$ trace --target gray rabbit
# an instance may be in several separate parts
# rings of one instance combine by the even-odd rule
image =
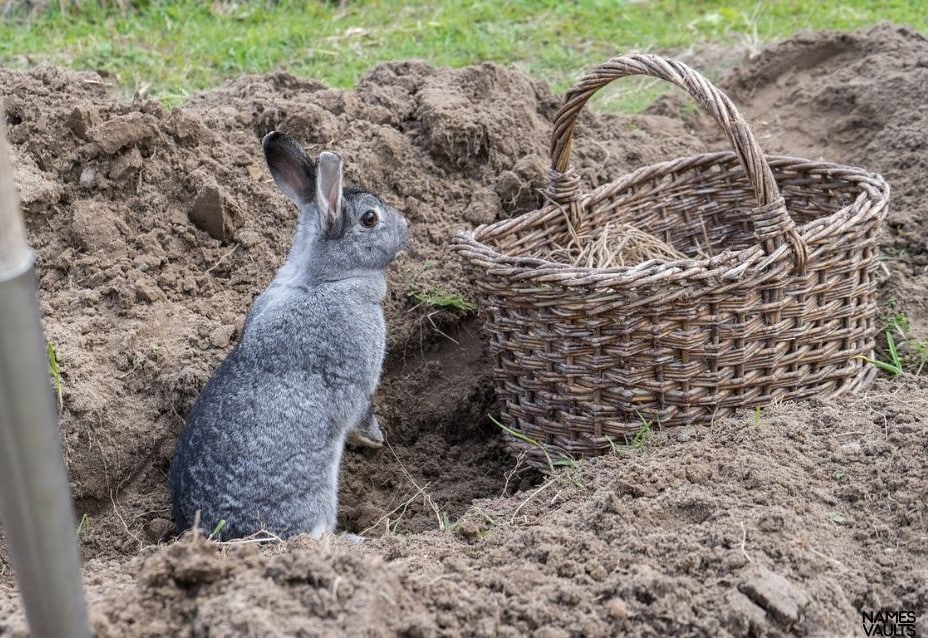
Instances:
[[[349,431],[370,444],[379,444],[383,437],[372,409],[372,398],[379,380],[385,351],[385,325],[382,304],[387,289],[385,270],[408,240],[405,218],[375,195],[357,188],[342,188],[342,160],[331,152],[320,153],[316,169],[297,142],[276,131],[263,138],[264,155],[276,184],[301,210],[300,220],[289,255],[269,286],[255,301],[247,317],[241,339],[203,389],[189,415],[175,451],[170,473],[175,523],[179,532],[192,528],[198,510],[201,529],[209,533],[225,520],[219,535],[224,539],[245,537],[262,530],[284,537],[306,532],[317,537],[335,528],[340,461]]]

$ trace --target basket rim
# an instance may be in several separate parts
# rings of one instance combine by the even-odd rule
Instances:
[[[452,239],[452,248],[470,262],[491,269],[510,269],[511,279],[548,286],[554,284],[569,288],[612,288],[618,285],[662,283],[716,279],[738,280],[751,272],[762,271],[781,261],[789,252],[789,246],[782,246],[772,254],[765,254],[760,243],[745,248],[724,250],[711,257],[670,260],[653,259],[638,264],[605,268],[574,266],[541,257],[514,255],[502,252],[485,242],[485,238],[502,238],[563,215],[562,206],[550,201],[545,206],[515,217],[457,232]],[[817,235],[823,230],[829,235],[828,227],[855,210],[863,220],[874,216],[882,218],[890,196],[890,186],[881,175],[858,167],[785,155],[766,155],[771,168],[789,167],[803,172],[841,178],[858,184],[858,193],[852,202],[839,210],[796,227],[801,237]],[[644,166],[584,193],[577,202],[584,210],[612,194],[668,173],[699,166],[739,160],[733,151],[715,151]]]

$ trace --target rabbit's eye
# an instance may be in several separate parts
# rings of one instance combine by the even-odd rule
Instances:
[[[372,210],[368,210],[361,216],[360,220],[363,226],[370,228],[377,224],[379,217],[376,211]]]

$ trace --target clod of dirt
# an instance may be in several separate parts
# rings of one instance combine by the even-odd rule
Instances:
[[[150,142],[156,139],[159,133],[157,120],[150,115],[135,112],[113,117],[85,131],[89,140],[96,143],[105,154],[112,155],[128,146],[146,141]],[[78,126],[76,131],[73,126],[71,131],[80,134],[83,127]]]
[[[726,628],[731,634],[736,636],[763,635],[768,629],[768,623],[765,610],[738,590],[728,592],[725,602],[727,612],[723,619]]]
[[[28,160],[21,157],[14,148],[12,152],[11,163],[13,170],[13,178],[19,194],[21,206],[27,210],[33,205],[39,203],[55,203],[59,200],[64,189],[62,185],[48,178],[35,164],[30,157]]]
[[[235,227],[241,224],[242,215],[238,208],[218,186],[211,184],[202,187],[195,196],[189,212],[190,221],[197,227],[216,239],[227,242],[232,239],[232,233]]]
[[[67,125],[74,134],[80,138],[90,140],[91,136],[90,131],[99,124],[99,116],[97,112],[94,108],[87,105],[79,105],[72,110],[67,120]]]
[[[178,543],[173,544],[164,552],[156,554],[143,568],[141,575],[142,581],[151,586],[161,586],[169,580],[182,589],[213,582],[227,575],[231,567],[230,563],[217,554],[212,547],[205,543]]]
[[[764,567],[757,567],[752,569],[745,575],[740,590],[760,607],[766,610],[776,620],[788,628],[800,621],[801,615],[809,601],[808,596],[798,587],[782,576]]]
[[[109,256],[122,257],[126,255],[128,247],[126,238],[131,234],[130,230],[115,211],[104,202],[92,199],[74,201],[71,227],[79,246],[85,253],[92,254],[104,250]]]

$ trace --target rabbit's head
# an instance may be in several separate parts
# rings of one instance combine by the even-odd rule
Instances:
[[[298,206],[301,212],[301,222],[293,248],[299,264],[320,279],[335,279],[384,270],[404,246],[408,238],[407,224],[403,217],[374,194],[358,188],[342,187],[342,158],[330,152],[322,152],[314,166],[299,144],[290,137],[275,131],[265,136],[263,143],[265,157],[271,173],[280,190]]]

